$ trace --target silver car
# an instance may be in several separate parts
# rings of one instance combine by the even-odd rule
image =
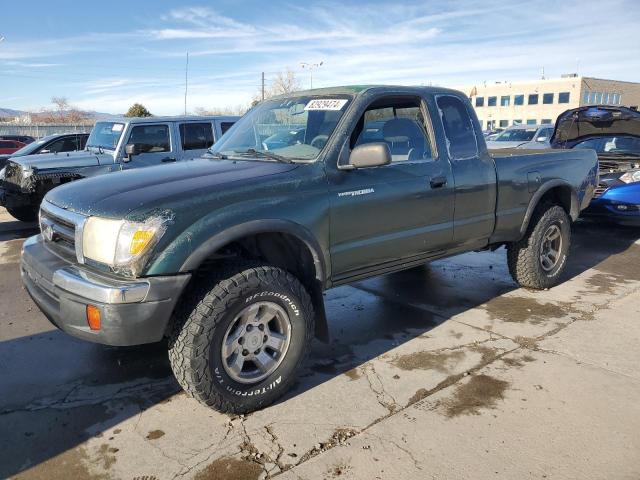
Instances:
[[[542,125],[515,125],[508,128],[499,134],[493,139],[487,141],[487,149],[493,149],[519,148],[526,149],[541,149],[550,148],[550,140],[554,130],[554,126],[549,124]]]

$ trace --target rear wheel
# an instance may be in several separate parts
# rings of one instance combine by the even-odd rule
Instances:
[[[39,208],[31,206],[25,206],[21,207],[7,207],[6,209],[10,215],[20,221],[27,222],[33,222],[37,220]]]
[[[241,267],[222,279],[199,282],[191,296],[178,311],[175,327],[169,341],[169,356],[174,373],[181,386],[192,396],[204,404],[224,412],[245,413],[267,406],[286,392],[296,378],[297,372],[308,353],[314,330],[314,315],[310,297],[297,279],[282,269],[269,266]]]
[[[508,246],[507,253],[509,270],[514,280],[524,287],[536,289],[545,289],[556,285],[565,268],[570,245],[571,233],[570,220],[564,209],[557,205],[545,204],[539,206],[535,211],[525,235],[519,242],[512,243]]]

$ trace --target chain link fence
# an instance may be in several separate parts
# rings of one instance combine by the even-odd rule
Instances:
[[[93,127],[95,123],[67,124],[35,124],[23,125],[12,123],[0,123],[0,135],[26,135],[38,138],[53,134],[77,132],[78,133],[89,133]]]

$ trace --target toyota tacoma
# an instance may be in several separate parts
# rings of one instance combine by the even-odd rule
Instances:
[[[248,412],[272,403],[292,385],[315,336],[327,340],[328,330],[322,292],[326,289],[468,251],[506,247],[509,270],[518,285],[542,290],[557,285],[565,267],[571,239],[571,224],[590,202],[597,184],[597,157],[592,150],[541,151],[505,150],[490,156],[469,100],[459,91],[430,87],[360,86],[303,91],[267,100],[250,110],[201,159],[87,179],[56,188],[47,193],[40,210],[41,233],[24,242],[21,265],[22,277],[29,294],[56,327],[85,340],[121,347],[167,340],[170,363],[181,386],[200,402],[225,412]],[[264,142],[270,137],[295,131],[290,142]]]

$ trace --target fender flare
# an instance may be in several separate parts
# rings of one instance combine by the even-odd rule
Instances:
[[[570,199],[569,214],[572,220],[574,221],[578,218],[580,211],[579,203],[576,191],[568,182],[558,179],[554,179],[545,183],[535,192],[530,201],[525,214],[520,230],[521,235],[525,234],[534,211],[543,196],[552,189],[558,187],[568,188],[570,192]]]
[[[324,286],[326,278],[326,263],[320,245],[312,233],[305,227],[292,221],[277,219],[252,220],[251,221],[230,227],[214,235],[195,249],[183,263],[180,269],[180,273],[192,271],[198,268],[204,260],[225,245],[247,236],[263,233],[284,233],[294,236],[305,244],[311,253],[315,269],[316,278]]]

